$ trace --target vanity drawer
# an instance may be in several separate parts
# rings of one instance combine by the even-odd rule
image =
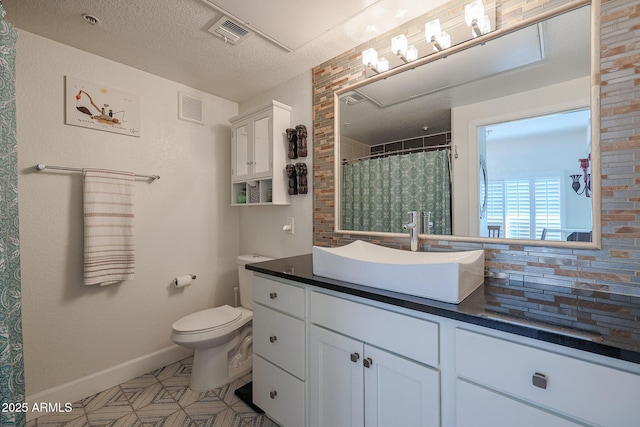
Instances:
[[[253,279],[253,301],[300,318],[304,318],[305,312],[305,300],[303,288],[264,278],[254,274]]]
[[[431,366],[438,366],[439,358],[439,324],[371,306],[350,301],[320,293],[311,292],[310,317],[312,322],[378,347],[388,349],[400,355]]]
[[[493,392],[485,388],[457,379],[456,384],[456,427],[486,426],[497,427],[572,427],[583,426],[582,422],[578,424],[568,419],[526,404],[521,401],[509,398],[502,394]]]
[[[305,378],[305,326],[303,321],[256,304],[253,309],[254,314],[253,331],[253,340],[254,352],[301,379]]]
[[[640,388],[640,376],[620,370],[530,346],[462,329],[456,329],[456,368],[458,377],[465,378],[473,382],[506,394],[553,410],[590,423],[615,426],[637,426],[640,419],[640,406],[637,401],[637,393]],[[533,385],[535,375],[538,386]]]
[[[257,355],[254,355],[253,366],[253,402],[284,427],[303,427],[305,423],[305,391],[304,382],[283,371]]]

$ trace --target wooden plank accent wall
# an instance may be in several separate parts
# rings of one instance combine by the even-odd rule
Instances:
[[[601,132],[601,198],[602,248],[598,250],[575,249],[504,244],[486,244],[451,241],[420,241],[424,250],[427,246],[458,250],[484,248],[486,255],[486,268],[491,271],[505,273],[512,280],[565,286],[585,290],[598,290],[618,294],[640,295],[640,75],[640,3],[636,0],[602,0],[601,7],[600,62]],[[388,33],[313,68],[314,214],[314,244],[321,246],[338,246],[360,239],[392,247],[408,249],[409,238],[377,237],[334,233],[334,117],[333,98],[334,92],[363,79],[366,71],[361,63],[361,51],[369,47],[384,48],[392,33]],[[570,3],[565,0],[496,0],[497,27],[502,28],[514,25],[525,19],[543,14],[553,8]],[[417,20],[402,26],[399,30],[408,32],[427,21],[451,13],[461,13],[464,3],[456,1],[442,6]]]

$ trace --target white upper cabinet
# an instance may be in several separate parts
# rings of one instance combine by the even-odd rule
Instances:
[[[285,169],[287,158],[287,148],[286,129],[290,127],[290,115],[291,107],[276,101],[272,101],[268,104],[251,110],[230,119],[232,126],[232,177],[231,200],[232,205],[257,204],[289,204],[287,180]]]
[[[278,135],[271,135],[273,115],[271,109],[261,112],[233,125],[232,132],[233,141],[232,148],[232,181],[252,179],[268,176],[273,172],[273,143],[279,142],[277,139]]]

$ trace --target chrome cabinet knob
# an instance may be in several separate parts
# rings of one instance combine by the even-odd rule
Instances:
[[[372,366],[373,362],[371,358],[368,357],[364,359],[363,362],[364,367],[369,368]]]
[[[359,360],[359,354],[356,352],[355,352],[350,355],[350,360],[355,363],[356,362]]]
[[[272,343],[276,342],[277,340],[277,336],[273,335],[269,337],[269,341]]]
[[[536,372],[532,377],[532,384],[536,387],[543,389],[546,389],[548,384],[548,379],[546,375],[538,372]]]
[[[272,299],[272,300],[277,298],[277,293],[275,292],[273,292],[269,294],[270,299]]]
[[[275,398],[277,395],[277,391],[274,390],[269,393],[271,394],[269,394],[271,399],[275,399]]]

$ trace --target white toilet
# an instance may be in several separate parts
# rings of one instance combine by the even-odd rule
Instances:
[[[251,272],[245,269],[246,264],[270,260],[273,258],[254,255],[240,255],[237,260],[241,306],[236,308],[226,305],[200,311],[186,316],[176,321],[172,326],[172,341],[179,345],[195,349],[193,364],[189,387],[195,391],[205,391],[219,387],[249,372],[252,367],[252,293]]]

